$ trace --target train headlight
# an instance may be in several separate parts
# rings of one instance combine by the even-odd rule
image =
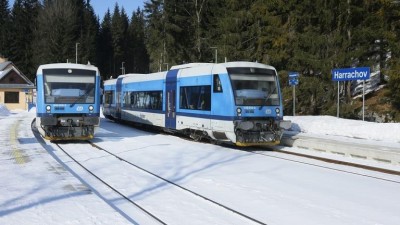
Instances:
[[[89,107],[89,111],[93,111],[94,109],[94,108],[91,104]]]
[[[49,112],[50,112],[51,108],[51,106],[49,105],[46,106],[46,111]]]
[[[277,116],[281,115],[280,114],[280,109],[278,108],[275,109]]]
[[[241,116],[242,110],[240,107],[238,108],[237,108],[236,112],[237,110],[237,116]]]

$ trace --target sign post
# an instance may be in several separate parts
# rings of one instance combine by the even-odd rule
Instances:
[[[339,118],[339,114],[340,110],[339,111],[340,99],[340,83],[341,82],[337,81],[337,118]]]
[[[370,79],[370,67],[359,67],[357,68],[351,68],[333,69],[332,72],[332,80],[338,82],[338,94],[337,113],[337,117],[339,117],[339,86],[340,88],[339,83],[340,81],[359,80],[363,80],[363,106],[362,110],[363,118],[364,121],[365,101],[365,80]]]
[[[296,102],[295,93],[295,88],[299,83],[298,79],[299,73],[295,72],[289,72],[289,85],[293,87],[293,116],[295,116],[295,100]]]

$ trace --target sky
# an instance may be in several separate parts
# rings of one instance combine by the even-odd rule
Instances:
[[[133,11],[138,9],[138,7],[142,9],[143,9],[145,0],[91,0],[91,4],[93,7],[96,14],[97,15],[98,15],[100,19],[102,19],[108,8],[112,12],[117,2],[121,10],[122,6],[129,18],[130,17],[131,17]],[[14,0],[10,0],[9,2],[10,8],[11,8],[14,3]]]
[[[129,18],[131,17],[133,11],[136,11],[138,7],[142,9],[143,9],[145,0],[91,0],[91,4],[93,7],[96,14],[102,19],[108,9],[110,9],[111,14],[117,2],[121,10],[122,6],[125,10],[125,11]]]
[[[257,224],[245,218],[157,178],[122,161],[126,160],[159,176],[175,182],[190,190],[266,224],[285,225],[291,224],[326,225],[377,224],[398,225],[400,220],[400,177],[354,168],[290,156],[268,151],[257,152],[264,156],[211,144],[194,142],[171,135],[150,133],[110,121],[102,117],[101,126],[93,142],[121,158],[110,157],[106,152],[90,147],[86,142],[60,143],[66,151],[89,170],[141,207],[149,211],[167,224],[189,224],[193,225],[214,224]],[[26,111],[9,111],[0,104],[0,224],[21,225],[21,218],[24,225],[59,224],[79,225],[134,224],[157,224],[151,218],[109,189],[80,167],[49,141],[40,144],[34,136],[30,126],[36,110]],[[380,124],[327,117],[298,117],[289,117],[295,123],[294,129],[302,132],[361,138],[372,140],[385,140],[399,144],[400,137],[393,139],[388,130],[398,134],[399,124]],[[363,130],[379,130],[365,137]],[[357,135],[352,134],[352,130],[360,130]]]

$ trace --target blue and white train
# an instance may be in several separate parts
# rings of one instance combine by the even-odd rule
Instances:
[[[36,77],[37,93],[37,107],[36,126],[41,135],[46,139],[51,140],[85,140],[92,139],[100,122],[100,104],[101,96],[100,86],[101,80],[98,68],[91,65],[87,65],[63,63],[53,64],[42,65],[38,68]]]
[[[203,63],[194,63],[176,66],[172,67],[169,71],[149,74],[134,74],[120,75],[117,79],[107,80],[104,84],[104,90],[103,113],[106,118],[121,121],[127,121],[139,124],[145,124],[159,127],[172,132],[181,132],[196,140],[207,138],[215,142],[230,143],[240,146],[273,145],[279,144],[284,129],[288,129],[291,125],[290,121],[283,121],[282,97],[277,73],[274,67],[258,63],[246,62],[230,62],[221,64]]]

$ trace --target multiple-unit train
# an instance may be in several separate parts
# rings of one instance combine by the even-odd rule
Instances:
[[[217,64],[209,63],[194,63],[176,66],[172,67],[169,71],[149,74],[134,74],[120,75],[117,79],[105,80],[104,85],[103,113],[106,118],[119,121],[127,121],[139,124],[144,124],[159,127],[167,131],[183,133],[196,140],[206,138],[218,142],[232,143],[238,146],[271,145],[279,144],[284,130],[290,128],[291,122],[283,120],[282,97],[277,73],[274,67],[258,63],[246,62],[230,62]]]
[[[87,65],[63,63],[53,64],[42,65],[38,68],[36,77],[37,95],[37,104],[36,127],[40,133],[45,139],[52,140],[87,140],[93,138],[96,130],[99,126],[100,106],[100,101],[101,97],[100,86],[101,81],[98,68],[91,65]]]

